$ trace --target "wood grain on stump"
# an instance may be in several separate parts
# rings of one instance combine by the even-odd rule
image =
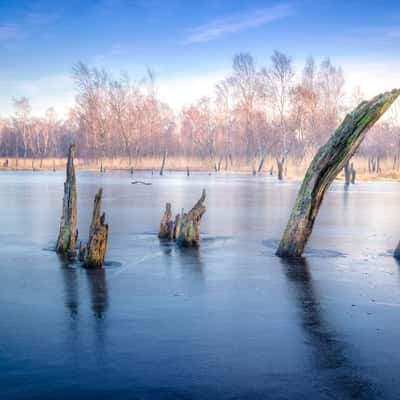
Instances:
[[[77,202],[76,179],[74,164],[75,150],[75,145],[70,145],[66,170],[66,180],[64,184],[64,194],[63,199],[62,214],[59,233],[57,241],[56,250],[59,253],[71,257],[76,256],[76,247],[78,231],[77,230]]]

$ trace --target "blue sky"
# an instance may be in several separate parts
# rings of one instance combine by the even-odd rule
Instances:
[[[61,112],[73,102],[74,90],[70,75],[73,64],[79,61],[109,69],[115,73],[126,71],[134,78],[142,77],[148,65],[155,71],[161,96],[177,107],[211,91],[214,82],[229,72],[233,54],[243,51],[251,52],[259,65],[267,64],[273,50],[278,49],[292,56],[298,71],[308,55],[314,55],[317,60],[330,55],[332,62],[343,65],[349,86],[360,85],[366,94],[371,95],[376,91],[400,85],[400,5],[397,1],[383,0],[335,0],[254,1],[220,0],[185,1],[177,0],[130,0],[64,1],[50,0],[30,1],[20,0],[8,1],[0,0],[0,116],[11,112],[11,97],[23,95],[30,97],[34,111],[40,112],[52,104]]]

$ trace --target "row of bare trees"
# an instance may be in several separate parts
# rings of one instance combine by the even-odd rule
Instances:
[[[234,56],[231,74],[215,85],[215,94],[210,97],[204,97],[176,112],[159,99],[154,73],[148,69],[146,78],[132,82],[126,73],[117,78],[105,71],[79,63],[72,69],[77,92],[75,106],[71,109],[68,118],[61,120],[51,107],[42,118],[32,116],[29,99],[24,97],[13,100],[14,114],[0,122],[0,155],[4,157],[27,158],[40,158],[65,156],[69,143],[76,142],[80,158],[96,159],[125,157],[130,165],[144,157],[163,157],[167,154],[186,158],[188,165],[191,159],[199,159],[208,167],[218,170],[231,169],[239,162],[251,165],[254,174],[263,170],[267,157],[275,159],[280,177],[288,158],[299,160],[312,155],[334,130],[347,110],[362,100],[361,91],[355,91],[349,99],[344,90],[344,75],[342,69],[326,59],[317,65],[312,57],[308,58],[302,70],[296,74],[292,58],[276,50],[271,57],[268,65],[258,67],[250,54],[242,53]],[[393,168],[400,168],[400,130],[395,119],[373,128],[379,133],[369,135],[359,153],[368,158],[372,169],[380,169],[380,160],[393,157]]]

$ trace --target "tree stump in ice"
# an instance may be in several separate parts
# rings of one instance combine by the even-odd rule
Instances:
[[[76,180],[74,164],[75,150],[75,145],[70,145],[66,170],[66,180],[64,184],[64,190],[62,214],[59,233],[56,247],[56,251],[61,254],[72,257],[76,255],[76,247],[78,231],[77,230],[77,201]]]
[[[206,196],[205,188],[202,193],[200,198],[194,206],[189,212],[182,215],[180,223],[179,233],[177,237],[177,245],[184,247],[191,247],[198,246],[200,241],[200,225],[201,219],[203,215],[206,210],[204,203]]]
[[[105,223],[105,213],[101,213],[102,188],[98,192],[95,196],[93,212],[89,235],[89,241],[86,250],[86,256],[84,253],[84,266],[87,268],[99,268],[103,267],[107,248],[108,234],[108,224]]]
[[[310,165],[303,181],[277,252],[278,257],[298,257],[302,255],[312,231],[313,226],[326,191],[332,182],[348,161],[354,154],[363,140],[368,129],[372,127],[399,96],[400,89],[396,89],[379,95],[370,100],[362,102],[354,111],[347,115],[342,123],[325,145],[320,148]]]
[[[166,203],[166,208],[164,214],[160,223],[160,227],[158,237],[161,239],[172,239],[173,235],[173,223],[171,217],[172,217],[171,204],[172,203]]]
[[[180,233],[180,229],[182,220],[182,217],[184,213],[183,208],[181,212],[182,213],[177,214],[175,218],[173,230],[173,232],[172,238],[175,242],[178,238]]]

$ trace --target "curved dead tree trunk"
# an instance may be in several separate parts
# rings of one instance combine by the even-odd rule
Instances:
[[[202,193],[200,198],[194,206],[189,212],[182,215],[180,223],[179,232],[177,239],[177,245],[184,247],[191,247],[198,246],[200,241],[200,225],[201,219],[203,215],[206,210],[204,203],[206,196],[205,188]]]
[[[356,151],[364,138],[366,133],[384,113],[400,95],[400,89],[396,89],[377,96],[368,102],[364,101],[351,113],[347,115],[342,123],[325,145],[320,148],[310,165],[303,181],[285,231],[276,254],[282,257],[297,257],[301,256],[311,234],[314,223],[324,196],[327,189],[340,171]]]
[[[105,223],[105,213],[101,213],[102,189],[99,189],[98,193],[95,195],[93,213],[89,233],[89,241],[85,250],[81,245],[79,258],[84,261],[84,267],[89,268],[99,268],[103,267],[107,248],[108,234],[108,224]]]
[[[76,255],[76,245],[78,232],[77,229],[77,201],[76,180],[74,164],[75,150],[75,145],[70,145],[66,170],[66,180],[64,184],[64,190],[62,214],[59,233],[56,247],[56,251],[61,254],[72,257]]]
[[[160,227],[158,237],[161,239],[172,239],[173,235],[173,223],[171,217],[172,217],[171,204],[172,203],[166,203],[166,208],[160,224]]]

